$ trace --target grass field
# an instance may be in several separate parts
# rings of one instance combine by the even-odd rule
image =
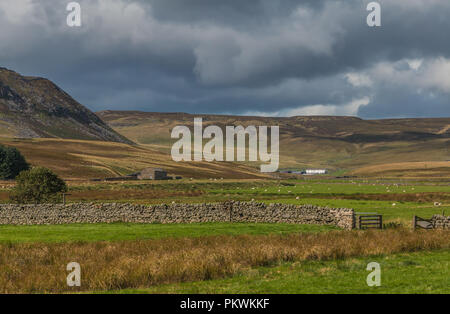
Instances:
[[[265,294],[273,293],[278,294],[329,293],[336,294],[413,293],[450,293],[450,250],[443,250],[378,256],[327,261],[308,261],[292,263],[287,263],[274,267],[263,267],[246,270],[232,278],[179,284],[163,285],[146,289],[129,289],[114,291],[114,293],[151,293],[226,294],[258,293]],[[366,270],[367,264],[374,261],[381,265],[381,287],[369,287],[366,282],[366,277],[371,272]]]
[[[310,204],[322,206],[351,208],[358,212],[382,213],[385,223],[396,222],[409,226],[414,215],[429,219],[434,214],[450,213],[450,185],[442,181],[413,181],[399,180],[395,182],[384,180],[356,180],[350,181],[317,179],[295,180],[218,180],[186,180],[162,182],[119,182],[115,183],[91,182],[69,182],[70,194],[68,202],[127,202],[149,204],[169,203],[173,202],[182,203],[192,203],[215,202],[232,200],[241,201],[249,201],[253,200],[271,203]],[[10,183],[0,184],[0,202],[8,203],[9,199]]]
[[[51,242],[73,242],[82,241],[86,242],[105,241],[112,241],[139,240],[165,238],[195,237],[219,235],[257,235],[301,233],[306,232],[310,233],[319,232],[323,232],[338,229],[331,226],[309,225],[275,224],[206,223],[200,224],[134,224],[117,223],[113,224],[82,224],[60,225],[16,226],[0,226],[0,242],[16,243]]]
[[[170,284],[215,280],[235,277],[250,270],[255,271],[262,267],[282,267],[286,263],[339,261],[357,258],[366,258],[376,256],[388,256],[394,254],[450,249],[450,234],[445,231],[413,232],[402,229],[379,231],[338,231],[276,235],[262,235],[214,236],[175,238],[165,238],[136,241],[67,242],[57,243],[0,243],[0,293],[23,292],[48,292],[105,291],[129,289],[140,289]],[[66,285],[65,265],[74,261],[81,263],[83,283],[81,288],[71,288]],[[441,268],[440,273],[445,275],[445,270]],[[445,268],[447,264],[440,264]]]
[[[343,231],[334,227],[310,225],[215,223],[193,224],[84,224],[28,226],[0,226],[0,292],[48,292],[179,293],[449,293],[449,273],[450,233],[445,231],[412,232],[410,228],[413,215],[430,218],[433,214],[450,213],[450,187],[446,180],[330,179],[319,177],[299,180],[249,179],[184,180],[157,182],[103,182],[69,181],[69,202],[126,202],[147,204],[166,203],[198,203],[234,200],[247,201],[255,200],[270,203],[311,204],[323,206],[352,208],[357,212],[375,212],[383,215],[386,231]],[[65,264],[77,260],[82,266],[82,288],[68,288],[65,284]],[[369,261],[380,262],[382,269],[382,287],[369,288],[365,283],[366,266]],[[0,201],[6,203],[13,184],[9,182],[0,182]]]

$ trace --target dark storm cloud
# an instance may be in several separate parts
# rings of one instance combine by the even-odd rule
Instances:
[[[170,1],[162,0],[155,0],[150,1],[152,10],[156,19],[165,21],[166,20],[182,23],[203,23],[208,22],[221,25],[229,26],[246,31],[257,28],[266,27],[267,23],[275,19],[279,19],[288,18],[299,5],[317,10],[323,6],[326,0],[306,0],[302,1],[296,0],[286,0],[282,1],[276,0],[248,0],[244,1],[238,0],[229,0],[225,1],[221,0],[189,0],[191,1],[177,0]]]
[[[309,107],[321,113],[358,114],[365,117],[412,116],[450,116],[450,71],[450,42],[447,38],[450,27],[450,2],[445,0],[382,0],[382,28],[369,28],[366,24],[367,0],[311,0],[305,1],[283,0],[141,0],[80,0],[83,16],[83,27],[79,29],[66,27],[65,3],[54,0],[1,0],[0,5],[0,64],[28,75],[38,75],[50,78],[84,104],[95,110],[110,109],[134,109],[152,111],[184,111],[202,113],[221,113],[308,114]],[[405,69],[386,70],[403,65]],[[410,64],[420,64],[412,70]]]

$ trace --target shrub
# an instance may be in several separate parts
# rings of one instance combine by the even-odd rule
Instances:
[[[51,203],[60,201],[62,193],[67,191],[67,186],[65,182],[50,170],[42,167],[37,167],[21,172],[16,179],[16,186],[10,196],[11,200],[18,203]]]
[[[16,148],[12,147],[7,147],[0,145],[0,179],[12,179],[16,178],[21,171],[28,170],[29,166],[25,159],[20,152]]]

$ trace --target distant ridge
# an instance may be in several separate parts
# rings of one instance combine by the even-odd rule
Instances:
[[[428,167],[433,162],[442,162],[450,159],[450,118],[430,118],[365,120],[357,117],[337,116],[316,116],[270,117],[220,115],[212,114],[158,113],[132,111],[109,111],[96,112],[100,118],[110,125],[113,129],[139,144],[144,144],[162,152],[169,152],[174,140],[170,138],[170,132],[177,124],[193,128],[194,117],[203,117],[203,128],[209,125],[216,125],[222,128],[233,125],[280,126],[280,169],[324,168],[339,171],[356,169],[367,166],[411,162],[427,162]],[[439,172],[450,173],[450,167]]]
[[[79,103],[55,84],[45,78],[24,76],[5,68],[0,67],[0,136],[24,138],[50,138],[98,140],[132,144],[132,142],[112,129],[91,111]]]
[[[202,117],[205,125],[215,124],[219,126],[230,125],[241,125],[245,126],[252,125],[278,125],[290,138],[305,137],[336,139],[348,142],[364,142],[418,140],[450,138],[450,118],[414,118],[367,120],[352,116],[303,116],[281,117],[245,116],[210,114],[168,113],[133,111],[122,111],[106,110],[95,113],[113,128],[132,139],[138,141],[132,133],[127,134],[128,128],[138,125],[142,127],[150,124],[155,127],[164,126],[170,127],[177,125],[192,125],[194,117]]]

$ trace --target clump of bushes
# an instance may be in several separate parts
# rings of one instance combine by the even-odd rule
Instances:
[[[29,170],[23,171],[16,177],[16,185],[10,196],[11,201],[24,204],[29,203],[55,203],[61,201],[61,193],[67,192],[67,186],[65,182],[49,169],[41,167],[36,167]]]
[[[0,179],[7,180],[16,178],[19,174],[21,172],[29,169],[29,165],[23,156],[19,151],[19,150],[13,147],[8,147],[0,145]]]

